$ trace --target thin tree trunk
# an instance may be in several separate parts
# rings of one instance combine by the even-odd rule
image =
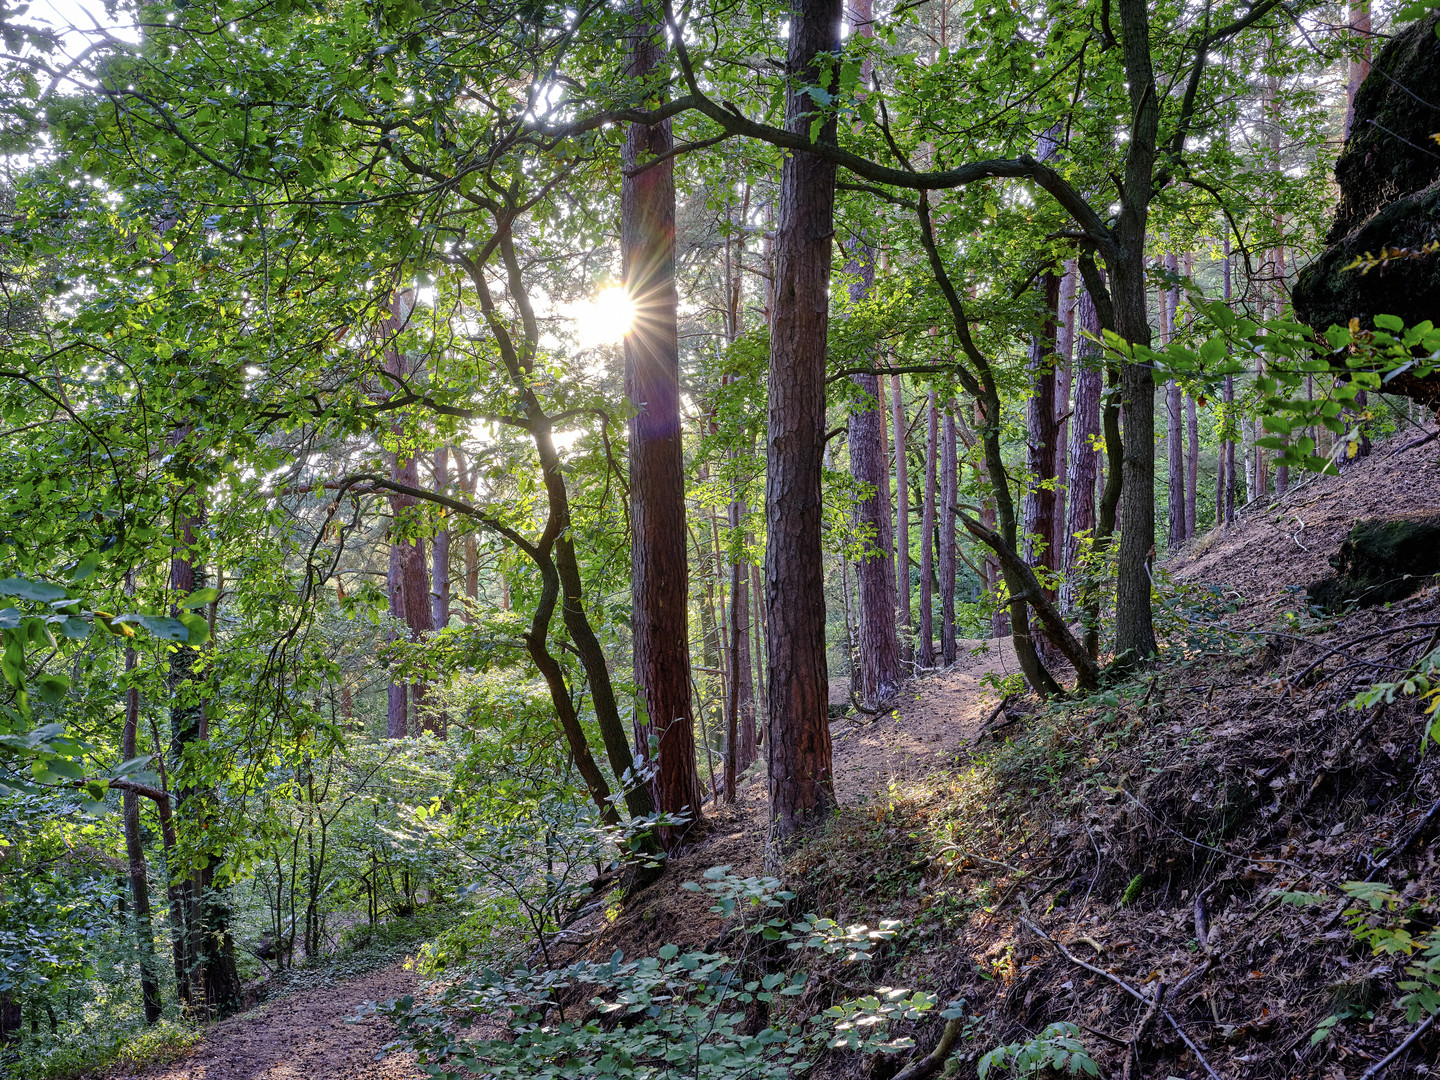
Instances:
[[[432,547],[432,624],[434,629],[443,629],[448,625],[450,613],[450,593],[451,589],[449,556],[450,534],[448,527],[435,532]],[[434,452],[435,490],[445,495],[449,489],[449,451],[447,447],[442,447]]]
[[[1186,491],[1184,465],[1183,424],[1183,394],[1176,379],[1171,379],[1166,383],[1168,499],[1168,546],[1172,551],[1183,545],[1185,538]],[[1162,287],[1160,292],[1161,304],[1161,347],[1174,342],[1176,309],[1179,294],[1177,288]],[[1177,272],[1176,256],[1172,253],[1166,256],[1165,267],[1173,274]]]
[[[901,656],[903,662],[914,663],[914,653],[910,580],[910,508],[907,469],[907,431],[903,400],[903,389],[900,374],[891,374],[891,404],[894,434],[893,440],[895,463],[894,469],[896,493],[896,589],[900,615]]]
[[[162,1004],[159,987],[147,869],[140,827],[139,796],[131,791],[122,792],[122,815],[137,946],[139,957],[143,1008],[147,1024],[155,1024],[162,1016]],[[137,757],[137,730],[139,710],[139,689],[133,684],[127,687],[125,696],[126,706],[122,742],[122,758],[127,761]],[[127,644],[125,652],[125,671],[132,680],[138,661],[134,648]],[[134,592],[127,574],[127,593]]]
[[[934,387],[927,395],[926,414],[926,448],[921,536],[918,666],[926,669],[935,667],[933,623],[934,562],[934,538],[936,523],[936,497],[938,442],[938,422]]]
[[[1197,404],[1193,395],[1186,394],[1185,398],[1186,436],[1185,465],[1186,471],[1185,524],[1185,537],[1187,541],[1194,538],[1197,526],[1197,510],[1199,467],[1199,436]]]
[[[1050,539],[1050,549],[1054,554],[1054,567],[1062,570],[1069,538],[1066,531],[1070,465],[1069,440],[1072,423],[1073,364],[1077,313],[1079,276],[1075,259],[1067,261],[1060,289],[1060,305],[1056,343],[1056,428],[1055,432],[1056,460],[1055,508],[1054,515],[1055,533]]]
[[[1352,31],[1349,47],[1353,50],[1348,62],[1346,104],[1343,132],[1343,137],[1348,140],[1354,120],[1354,102],[1360,86],[1370,71],[1371,46],[1370,42],[1371,24],[1371,9],[1369,0],[1350,0],[1348,7],[1348,24]]]
[[[1069,459],[1069,494],[1065,527],[1064,578],[1060,599],[1061,611],[1072,611],[1079,603],[1081,592],[1077,579],[1081,572],[1082,557],[1090,549],[1096,530],[1096,494],[1101,428],[1100,402],[1103,379],[1103,359],[1099,344],[1089,337],[1080,339],[1075,367],[1074,408],[1070,426]],[[1099,336],[1100,326],[1093,299],[1087,291],[1082,290],[1077,306],[1078,327],[1090,335]]]
[[[828,816],[835,803],[829,725],[821,530],[821,464],[825,427],[825,368],[836,165],[806,153],[792,153],[782,164],[775,250],[775,293],[769,371],[766,580],[767,638],[770,671],[766,746],[770,780],[771,816],[779,841]],[[833,94],[843,4],[837,0],[797,0],[792,9],[787,48],[786,128],[797,134],[810,134],[813,104],[807,87],[828,83]],[[822,122],[816,136],[827,141],[837,137],[834,118]]]
[[[941,469],[939,526],[940,530],[939,554],[941,613],[941,656],[943,665],[953,664],[957,657],[956,634],[955,591],[957,564],[956,510],[958,501],[958,468],[956,427],[953,413],[954,403],[949,402],[944,412],[941,447]]]

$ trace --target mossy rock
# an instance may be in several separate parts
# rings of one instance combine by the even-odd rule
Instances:
[[[1366,519],[1357,522],[1330,563],[1337,573],[1311,584],[1307,594],[1307,603],[1328,613],[1337,614],[1354,606],[1367,607],[1404,599],[1429,584],[1440,572],[1440,515],[1431,516]]]

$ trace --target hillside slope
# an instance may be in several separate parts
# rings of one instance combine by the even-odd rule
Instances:
[[[1350,933],[1342,884],[1365,879],[1395,886],[1418,934],[1436,920],[1440,875],[1432,843],[1440,818],[1440,753],[1423,754],[1424,721],[1412,697],[1358,711],[1349,704],[1358,692],[1415,662],[1440,624],[1440,590],[1432,587],[1395,606],[1318,622],[1303,611],[1303,587],[1328,572],[1328,561],[1357,517],[1440,510],[1440,462],[1436,444],[1399,450],[1414,434],[1381,446],[1337,478],[1314,478],[1274,504],[1251,508],[1235,529],[1211,533],[1167,563],[1164,663],[1092,699],[1045,707],[1022,701],[976,742],[999,697],[979,682],[984,673],[1015,671],[1000,648],[911,683],[893,716],[839,720],[834,728],[840,813],[784,870],[796,911],[815,910],[845,923],[901,918],[907,929],[868,965],[817,967],[793,1015],[811,1013],[878,985],[918,987],[964,1002],[967,1016],[950,1071],[974,1076],[974,1062],[996,1044],[1026,1041],[1054,1022],[1072,1022],[1104,1074],[1148,1077],[1360,1077],[1415,1029],[1396,1005],[1404,961],[1375,956]],[[704,838],[614,924],[592,923],[591,956],[647,955],[666,942],[701,948],[720,944],[722,923],[680,885],[717,863],[760,874],[765,833],[763,784],[752,782],[738,805],[713,815]],[[908,1055],[878,1058],[840,1050],[820,1061],[815,1075],[887,1080]],[[1440,1043],[1433,1030],[1386,1067],[1390,1077],[1427,1075]],[[897,1025],[925,1053],[941,1036],[941,1020]],[[1147,1022],[1147,997],[1164,984],[1164,1007]],[[1284,892],[1311,894],[1309,907],[1282,902]]]

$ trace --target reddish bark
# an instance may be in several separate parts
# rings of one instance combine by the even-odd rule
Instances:
[[[782,167],[775,249],[775,289],[769,372],[766,581],[767,639],[770,672],[766,746],[770,780],[771,816],[781,840],[830,814],[835,802],[830,738],[821,533],[821,468],[825,423],[825,366],[836,166],[811,154],[788,154]],[[792,7],[787,52],[786,126],[790,131],[809,135],[815,104],[806,87],[833,78],[834,64],[816,58],[839,52],[841,4],[835,0],[796,0]],[[837,136],[833,117],[820,124],[819,137],[830,141]]]
[[[894,435],[896,506],[896,587],[900,616],[900,634],[903,639],[900,646],[902,661],[913,661],[912,618],[910,579],[910,542],[909,519],[910,509],[907,470],[907,433],[903,402],[901,377],[897,374],[891,374],[891,401]]]

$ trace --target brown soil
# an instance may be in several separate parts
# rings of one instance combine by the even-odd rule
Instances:
[[[415,992],[420,978],[397,963],[379,971],[323,988],[300,990],[214,1025],[190,1054],[176,1063],[132,1074],[148,1080],[416,1080],[424,1075],[417,1067],[413,1053],[395,1054],[374,1060],[381,1047],[394,1036],[391,1022],[374,1017],[347,1024],[365,1002],[389,999]]]

